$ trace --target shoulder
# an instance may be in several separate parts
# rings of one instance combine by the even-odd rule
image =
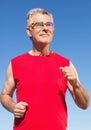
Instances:
[[[25,60],[26,62],[29,57],[28,52],[21,54],[16,56],[12,58],[11,59],[11,64],[22,64]]]
[[[53,51],[54,56],[60,59],[68,60],[70,59],[58,53],[54,52]]]
[[[11,61],[11,66],[14,67],[15,66],[16,67],[20,65],[21,66],[26,60],[27,62],[28,53],[27,52],[16,56],[12,58],[11,57],[10,63]]]
[[[62,55],[55,52],[53,54],[55,59],[57,60],[55,61],[58,61],[62,63],[64,65],[70,65],[70,59]]]
[[[27,52],[16,56],[11,59],[11,61],[24,58],[27,56]]]

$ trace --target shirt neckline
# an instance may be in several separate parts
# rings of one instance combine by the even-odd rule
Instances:
[[[28,52],[27,51],[27,55],[29,55],[31,57],[43,58],[50,57],[54,54],[53,50],[50,55],[42,56],[43,55],[37,56],[38,55],[35,56],[31,54]]]

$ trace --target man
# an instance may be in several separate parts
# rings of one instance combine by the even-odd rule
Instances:
[[[66,90],[68,89],[72,95],[73,98],[75,102],[80,108],[85,109],[88,107],[89,103],[89,96],[87,92],[82,86],[78,78],[77,72],[75,68],[69,59],[62,56],[50,50],[50,44],[52,40],[54,33],[54,23],[52,15],[44,10],[39,8],[37,8],[29,11],[26,18],[27,24],[26,31],[29,37],[32,41],[33,47],[30,51],[24,54],[12,58],[8,67],[6,75],[6,80],[2,91],[1,98],[1,102],[6,109],[14,114],[15,119],[14,121],[14,125],[13,129],[16,130],[66,130],[67,126],[67,109],[65,99]],[[12,98],[15,88],[16,90],[16,94],[17,102],[14,102]]]

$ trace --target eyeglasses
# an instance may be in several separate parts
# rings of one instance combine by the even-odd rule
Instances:
[[[31,22],[30,27],[35,28],[33,27],[41,28],[45,25],[50,28],[51,28],[55,25],[51,22],[34,22],[36,23],[32,23]]]

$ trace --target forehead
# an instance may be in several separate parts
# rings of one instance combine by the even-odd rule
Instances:
[[[32,16],[32,20],[33,22],[38,21],[52,21],[51,17],[49,15],[40,13],[37,13]]]

